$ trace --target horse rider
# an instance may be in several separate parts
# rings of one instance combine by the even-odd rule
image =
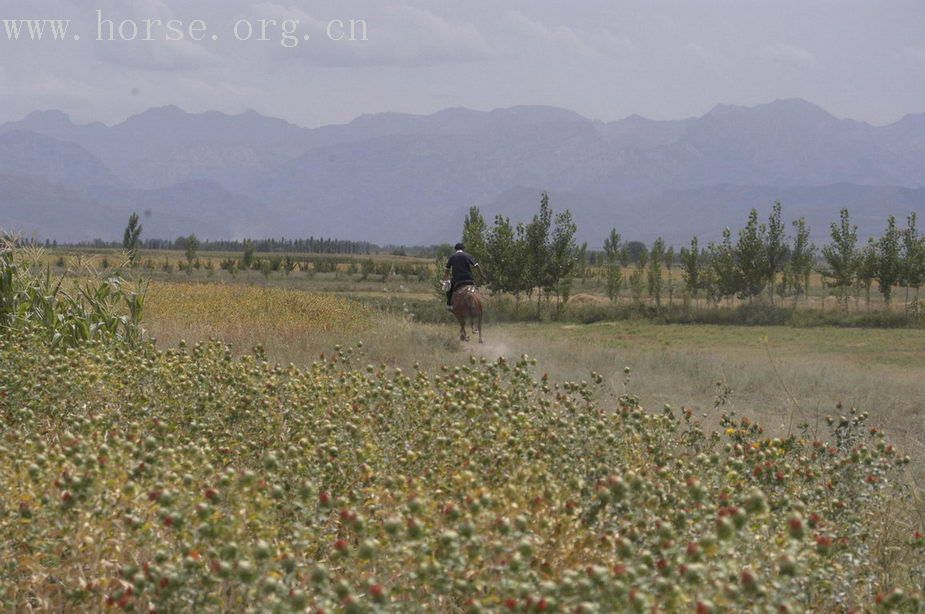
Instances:
[[[457,288],[468,285],[475,285],[473,270],[477,269],[483,278],[485,274],[480,264],[476,262],[472,256],[465,252],[465,248],[462,243],[458,243],[454,247],[455,251],[449,258],[446,265],[443,281],[447,296],[447,310],[452,311],[452,299],[453,293]]]

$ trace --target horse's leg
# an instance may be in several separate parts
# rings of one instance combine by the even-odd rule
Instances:
[[[479,343],[483,343],[482,334],[482,314],[483,313],[479,312],[478,317],[478,329]]]
[[[466,333],[465,324],[465,317],[459,318],[460,328],[460,341],[469,341]]]

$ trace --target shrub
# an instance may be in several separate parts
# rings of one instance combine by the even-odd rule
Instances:
[[[49,355],[37,337],[0,337],[0,358],[9,369],[0,389],[0,414],[5,428],[0,446],[0,586],[1,608],[98,609],[108,603],[135,610],[303,610],[308,606],[329,611],[588,610],[784,609],[788,611],[874,609],[879,602],[917,609],[916,575],[925,567],[922,538],[907,524],[896,537],[894,509],[908,496],[898,476],[907,462],[858,411],[832,418],[829,435],[814,437],[807,428],[787,439],[766,438],[757,424],[733,414],[724,415],[719,433],[706,433],[688,410],[645,411],[629,392],[612,404],[593,401],[598,374],[587,383],[555,383],[532,374],[533,360],[479,362],[431,373],[366,366],[356,347],[341,349],[304,369],[270,364],[260,350],[239,360],[219,342],[161,352],[148,344],[130,351],[121,344],[86,344]],[[879,553],[888,551],[894,564],[885,570]]]

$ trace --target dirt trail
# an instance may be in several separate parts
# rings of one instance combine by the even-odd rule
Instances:
[[[470,352],[493,361],[502,356],[508,359],[514,358],[520,355],[520,353],[515,353],[512,349],[512,340],[503,335],[500,337],[496,337],[481,344],[476,343],[472,344],[466,349]]]

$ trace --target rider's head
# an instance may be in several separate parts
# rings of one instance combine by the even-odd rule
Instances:
[[[455,250],[459,251],[463,251],[465,248],[463,243],[457,243],[454,247]]]

